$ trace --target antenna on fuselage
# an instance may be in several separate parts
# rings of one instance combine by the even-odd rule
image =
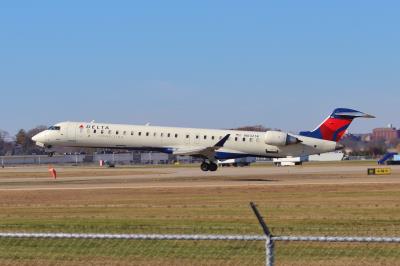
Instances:
[[[93,120],[89,123],[95,123],[95,120]]]
[[[150,126],[152,124],[149,122],[144,125],[146,126]]]

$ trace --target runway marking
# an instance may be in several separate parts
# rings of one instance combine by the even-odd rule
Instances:
[[[19,188],[1,188],[0,191],[32,191],[55,190],[94,190],[117,189],[144,189],[179,188],[201,188],[224,187],[244,187],[277,186],[296,186],[319,185],[352,185],[363,184],[367,185],[380,184],[400,184],[400,180],[389,180],[383,181],[362,181],[354,182],[356,181],[339,183],[337,182],[305,182],[301,183],[297,182],[289,183],[274,183],[268,184],[264,183],[252,183],[250,184],[245,182],[236,184],[193,184],[188,185],[184,184],[180,185],[155,185],[119,186],[105,186],[83,187],[59,187]]]

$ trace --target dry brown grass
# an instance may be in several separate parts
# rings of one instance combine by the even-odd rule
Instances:
[[[400,236],[400,184],[375,184],[371,183],[347,184],[339,184],[342,179],[360,179],[375,180],[381,177],[366,177],[364,173],[354,174],[345,173],[329,174],[294,174],[274,176],[268,175],[245,176],[202,177],[164,178],[152,177],[127,180],[131,184],[149,182],[164,184],[183,183],[187,187],[174,187],[68,190],[0,190],[0,231],[32,231],[126,233],[170,233],[261,234],[260,228],[248,205],[250,201],[256,202],[275,235],[351,235]],[[329,254],[334,254],[336,260],[330,263],[330,257],[324,258],[322,248],[318,246],[314,247],[313,253],[308,253],[313,246],[309,245],[308,251],[295,246],[294,250],[289,246],[278,251],[282,265],[336,265],[340,262],[356,265],[363,265],[372,262],[379,265],[374,254],[361,261],[356,252],[359,248],[348,254],[338,246],[337,254],[331,250],[325,251]],[[192,260],[185,258],[168,258],[155,250],[155,256],[144,260],[156,266],[160,262],[187,265]],[[189,187],[194,183],[217,184],[223,182],[236,183],[238,187]],[[338,184],[301,185],[301,180],[321,180],[336,180]],[[109,264],[124,265],[124,259],[116,258],[104,258]],[[397,254],[391,255],[390,251],[383,249],[383,256],[389,256],[390,265],[399,258]],[[117,171],[110,170],[113,176],[108,179],[94,181],[99,182],[123,181],[114,177]],[[298,185],[279,185],[279,182],[298,180]],[[143,171],[142,170],[120,170],[121,173]],[[208,264],[218,264],[218,260],[211,259]],[[84,262],[72,261],[74,265],[88,263]],[[59,261],[63,265],[70,265],[68,261]],[[67,172],[77,174],[80,170],[72,170]],[[27,250],[27,246],[21,246],[21,250]],[[236,253],[234,248],[226,251]],[[32,265],[32,261],[28,259],[27,265]],[[100,260],[92,257],[91,262]],[[49,261],[43,258],[44,265]],[[75,250],[69,246],[70,252]],[[260,185],[252,186],[253,182]]]

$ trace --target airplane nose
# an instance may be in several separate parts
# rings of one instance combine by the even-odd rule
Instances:
[[[37,142],[38,140],[38,134],[34,135],[31,139],[33,140],[31,141]]]
[[[31,141],[38,142],[44,142],[44,137],[42,133],[39,133],[35,135],[31,138],[33,140]]]

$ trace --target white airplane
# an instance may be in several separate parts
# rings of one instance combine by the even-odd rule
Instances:
[[[164,127],[100,123],[90,122],[61,122],[36,135],[32,139],[36,144],[49,150],[55,146],[121,149],[157,151],[175,155],[187,155],[204,159],[200,170],[207,171],[216,171],[218,167],[216,161],[220,160],[252,156],[257,157],[279,158],[291,156],[296,157],[318,154],[339,150],[344,147],[338,142],[344,134],[354,118],[375,118],[372,116],[355,110],[343,108],[338,108],[313,131],[307,131],[294,134],[278,131],[256,132],[244,131]]]

